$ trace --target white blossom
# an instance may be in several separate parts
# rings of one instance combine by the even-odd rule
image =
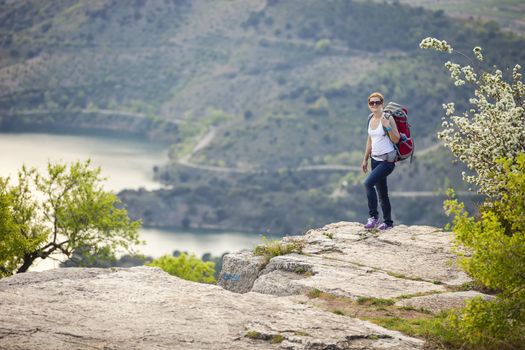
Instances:
[[[522,76],[521,71],[521,66],[518,64],[517,63],[513,69],[513,79],[516,80],[521,80]]]
[[[471,66],[464,66],[466,67],[462,67],[461,70],[463,73],[465,77],[465,80],[472,83],[477,81],[477,76],[474,70]]]
[[[455,85],[460,86],[467,83],[474,86],[474,96],[469,99],[471,106],[468,111],[459,115],[455,114],[455,105],[452,103],[442,104],[446,114],[442,122],[442,130],[438,132],[438,136],[457,158],[464,163],[474,174],[468,175],[463,171],[462,176],[465,182],[478,186],[478,191],[491,197],[499,197],[502,187],[497,175],[502,169],[497,160],[503,157],[515,159],[517,154],[525,152],[525,85],[522,81],[521,66],[517,65],[513,68],[512,84],[504,81],[502,71],[494,67],[492,72],[478,72],[471,66],[464,66],[448,61],[444,65],[449,71]],[[453,52],[452,48],[448,43],[432,38],[426,38],[421,42],[420,47],[425,48],[431,48],[446,52]],[[473,49],[473,53],[479,61],[483,60],[480,46]]]
[[[446,110],[446,116],[450,116],[454,114],[455,108],[455,104],[452,102],[450,103],[445,104],[441,105],[444,107],[442,108]]]
[[[481,52],[482,51],[481,47],[478,46],[473,49],[473,52],[475,56],[479,61],[483,61],[483,56]]]
[[[444,40],[439,40],[435,38],[428,37],[424,39],[423,39],[420,44],[419,43],[420,48],[426,49],[430,49],[431,48],[436,50],[439,51],[451,53],[453,52],[453,48]]]

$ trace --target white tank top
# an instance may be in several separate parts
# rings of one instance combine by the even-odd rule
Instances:
[[[377,156],[385,154],[394,151],[395,149],[390,139],[387,135],[383,128],[382,124],[379,122],[376,129],[371,129],[371,121],[370,119],[368,129],[368,133],[371,138],[372,148],[371,155],[372,153],[372,158],[376,160],[381,161],[382,159],[374,157],[374,155]]]

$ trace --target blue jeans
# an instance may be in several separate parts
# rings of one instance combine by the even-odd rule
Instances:
[[[378,218],[378,207],[377,196],[378,193],[384,221],[388,226],[393,224],[391,217],[391,207],[388,195],[387,176],[391,174],[395,167],[395,162],[377,161],[371,158],[371,166],[372,170],[364,182],[368,201],[369,217]],[[378,190],[376,195],[376,188]]]

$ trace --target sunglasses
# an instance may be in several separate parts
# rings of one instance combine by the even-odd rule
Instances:
[[[383,101],[370,101],[368,102],[369,106],[379,106],[384,103],[383,102]]]

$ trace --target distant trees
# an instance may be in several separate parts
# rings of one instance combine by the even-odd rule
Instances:
[[[27,271],[36,259],[45,259],[59,252],[69,258],[75,252],[82,252],[86,260],[96,257],[99,253],[105,256],[113,254],[117,248],[131,251],[132,245],[139,243],[138,236],[139,222],[130,220],[125,209],[121,208],[120,202],[115,194],[103,190],[100,168],[90,168],[90,161],[70,164],[48,164],[47,174],[41,175],[34,169],[29,169],[24,166],[18,175],[18,184],[10,185],[8,179],[0,178],[0,277]]]
[[[323,96],[317,99],[313,104],[311,104],[307,110],[308,115],[312,115],[325,116],[329,114],[329,103],[327,99]]]
[[[331,42],[329,39],[324,38],[319,40],[318,40],[315,45],[315,52],[318,53],[324,53],[328,52],[330,48]]]
[[[216,281],[214,276],[215,272],[215,263],[211,261],[204,261],[198,258],[194,255],[189,255],[185,253],[182,253],[176,257],[169,255],[165,255],[145,265],[150,266],[158,267],[170,274],[187,280],[205,283],[215,283]]]

